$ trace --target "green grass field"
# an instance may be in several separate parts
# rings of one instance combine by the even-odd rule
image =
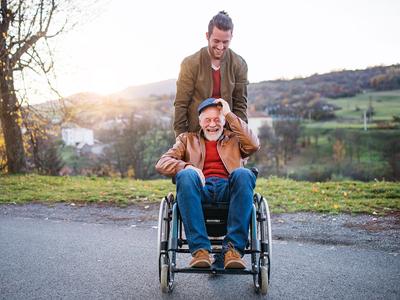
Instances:
[[[11,203],[19,204],[28,203],[40,203],[49,204],[57,202],[78,203],[98,203],[124,206],[140,202],[157,202],[169,192],[174,191],[175,187],[169,179],[144,181],[128,179],[88,177],[56,177],[32,175],[18,176],[0,176],[0,204]],[[365,182],[350,181],[315,183],[274,178],[266,179],[262,178],[258,179],[256,190],[268,199],[272,213],[295,212],[304,211],[326,213],[351,213],[388,214],[400,211],[400,184],[393,182]]]
[[[351,97],[346,98],[330,99],[327,101],[331,104],[341,107],[341,109],[334,112],[338,119],[324,122],[313,122],[306,124],[307,128],[319,128],[323,129],[344,128],[362,129],[364,126],[362,118],[363,111],[368,109],[370,101],[374,109],[375,113],[373,117],[373,123],[367,125],[370,130],[378,127],[375,122],[382,121],[391,121],[394,115],[400,116],[400,90],[394,90],[392,91],[372,92],[368,92]],[[357,106],[360,110],[356,110]]]
[[[400,90],[396,90],[392,91],[370,92],[356,95],[355,97],[343,98],[329,100],[329,103],[336,105],[343,109],[336,111],[336,116],[348,119],[360,119],[362,111],[368,109],[370,101],[375,111],[374,120],[391,120],[393,115],[400,116]],[[357,106],[361,111],[355,111]]]

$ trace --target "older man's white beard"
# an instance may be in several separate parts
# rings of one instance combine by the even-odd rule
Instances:
[[[219,139],[223,132],[223,128],[220,128],[216,133],[211,135],[212,134],[210,134],[205,130],[203,130],[205,138],[209,141],[217,141]]]

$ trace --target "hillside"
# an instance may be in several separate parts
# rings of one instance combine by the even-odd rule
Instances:
[[[298,118],[312,119],[316,121],[324,121],[333,119],[338,116],[343,117],[343,108],[348,108],[349,101],[345,100],[358,95],[366,95],[365,91],[374,91],[400,89],[400,64],[391,66],[380,66],[359,70],[345,70],[322,74],[316,74],[309,77],[286,80],[273,80],[256,83],[250,83],[248,89],[248,96],[249,108],[254,111],[265,111],[271,115],[287,115]],[[41,110],[49,110],[51,115],[66,108],[75,112],[75,122],[82,126],[88,126],[114,119],[125,118],[134,113],[143,112],[143,106],[145,102],[145,111],[156,118],[160,116],[172,117],[173,109],[173,101],[176,88],[176,79],[167,80],[143,85],[129,87],[121,91],[108,95],[100,95],[93,93],[78,93],[65,98],[63,103],[65,107],[60,106],[59,101],[52,101],[36,106]],[[361,104],[365,106],[365,97]],[[394,100],[394,105],[397,106],[397,100]],[[346,107],[342,106],[346,102]]]
[[[254,83],[250,83],[248,87],[248,96],[249,104],[252,104],[262,110],[269,104],[280,102],[286,100],[290,103],[303,100],[309,100],[316,97],[329,98],[333,99],[354,96],[366,90],[387,90],[400,89],[400,64],[388,66],[377,66],[359,70],[345,70],[332,72],[324,74],[315,74],[311,76],[303,78],[271,80]],[[133,100],[143,98],[152,98],[163,95],[171,95],[175,94],[176,88],[176,79],[168,79],[168,80],[137,86],[131,86],[119,92],[109,95],[109,97],[122,99]]]
[[[317,74],[304,78],[298,78],[290,80],[278,80],[266,81],[250,84],[248,89],[249,95],[249,103],[255,106],[256,110],[266,110],[271,114],[290,114],[292,110],[300,111],[310,110],[309,108],[314,105],[314,102],[323,101],[322,105],[326,105],[332,111],[337,110],[332,104],[322,100],[327,98],[334,99],[354,96],[367,90],[378,91],[400,89],[400,64],[389,66],[381,66],[373,67],[362,70],[346,70],[333,72],[325,74]]]
[[[131,100],[141,98],[145,98],[157,95],[166,95],[175,94],[176,86],[176,79],[169,79],[162,81],[143,85],[133,86],[129,87],[119,92],[110,95],[111,97],[120,98]]]
[[[314,75],[303,78],[271,80],[254,83],[250,83],[248,87],[248,103],[254,110],[261,111],[266,110],[273,115],[279,108],[275,105],[292,106],[298,110],[305,110],[304,106],[315,106],[315,101],[327,98],[331,99],[351,97],[368,90],[376,91],[400,89],[400,65],[370,67],[363,70],[346,70]],[[151,101],[151,107],[162,107],[163,112],[171,105],[176,91],[176,79],[169,79],[163,81],[128,87],[121,91],[107,95],[100,95],[88,92],[71,95],[65,98],[65,103],[93,108],[101,103],[110,105],[114,102],[118,103],[125,102],[136,102],[130,104],[126,103],[122,106],[136,106],[142,103]],[[57,101],[51,101],[35,106],[40,109],[55,108],[59,105]],[[336,109],[331,102],[325,102],[332,110]]]

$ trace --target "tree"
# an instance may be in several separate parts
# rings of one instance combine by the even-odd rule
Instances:
[[[62,12],[71,12],[74,6],[72,0],[1,0],[0,17],[0,119],[4,136],[7,161],[7,168],[9,173],[26,173],[25,153],[21,131],[21,108],[23,100],[16,86],[16,80],[24,76],[24,70],[28,69],[38,74],[47,74],[52,70],[53,66],[51,51],[48,40],[58,35],[66,30],[67,16]]]
[[[281,159],[282,155],[279,138],[275,135],[273,127],[272,129],[268,124],[264,124],[259,128],[259,132],[258,134],[261,146],[259,152],[258,150],[255,154],[251,156],[250,160],[254,162],[257,167],[264,176],[271,174],[280,175],[280,168],[282,164],[283,159]]]
[[[272,128],[265,124],[259,128],[259,132],[258,134],[262,148],[257,152],[251,160],[251,162],[256,164],[264,175],[268,173],[277,175],[281,175],[281,171],[298,149],[297,142],[301,132],[300,122],[297,120],[292,120],[289,119],[285,120],[274,120]]]
[[[40,174],[58,175],[58,173],[64,165],[59,153],[59,148],[61,148],[60,139],[57,134],[60,132],[60,126],[55,124],[51,124],[50,119],[44,116],[31,106],[26,106],[21,111],[23,125],[25,132],[23,136],[24,140],[24,148],[26,151],[26,159],[29,170],[36,169]]]
[[[285,165],[291,157],[297,150],[297,141],[300,135],[301,130],[300,126],[300,122],[297,120],[278,120],[273,122],[274,133],[278,137],[279,141],[280,147],[279,147],[283,157],[283,164]]]
[[[5,152],[5,145],[3,135],[1,131],[0,132],[0,174],[4,172],[5,172],[6,168],[7,162],[5,158],[6,157]]]
[[[119,173],[121,177],[131,176],[137,179],[146,179],[153,178],[158,176],[154,167],[161,155],[169,149],[174,141],[174,136],[171,124],[166,124],[156,119],[156,117],[143,114],[137,114],[132,112],[130,117],[117,127],[106,130],[102,133],[101,141],[110,145],[106,151],[106,163]]]
[[[105,163],[113,167],[120,174],[121,178],[127,177],[128,170],[131,163],[131,158],[129,148],[127,145],[128,141],[126,136],[125,138],[123,129],[115,127],[106,132],[102,141],[111,145],[111,146],[105,149]]]
[[[161,156],[173,143],[173,134],[170,128],[172,128],[170,125],[166,126],[155,119],[148,116],[138,117],[132,114],[122,132],[122,138],[124,142],[124,148],[128,154],[130,165],[132,166],[134,173],[134,178],[139,179],[147,179],[157,175],[154,167],[157,161]]]
[[[390,168],[390,179],[395,181],[400,179],[400,142],[398,138],[399,137],[388,137],[388,140],[384,143],[383,150],[383,156],[386,160]]]
[[[50,175],[54,176],[59,175],[60,170],[62,169],[65,164],[61,157],[59,150],[61,142],[50,139],[45,141],[42,153],[43,158],[42,156],[41,162],[42,161],[41,169],[43,174]]]

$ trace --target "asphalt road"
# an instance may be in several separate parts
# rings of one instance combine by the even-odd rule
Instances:
[[[9,216],[0,216],[0,299],[211,299],[258,299],[263,297],[254,293],[251,276],[216,276],[189,274],[177,274],[175,289],[171,295],[162,295],[159,288],[156,252],[156,236],[157,230],[150,225],[134,226],[90,223]],[[388,251],[360,248],[353,246],[324,245],[280,240],[274,243],[272,265],[272,281],[267,299],[400,299],[400,255]],[[177,262],[185,265],[190,258],[182,255]]]

